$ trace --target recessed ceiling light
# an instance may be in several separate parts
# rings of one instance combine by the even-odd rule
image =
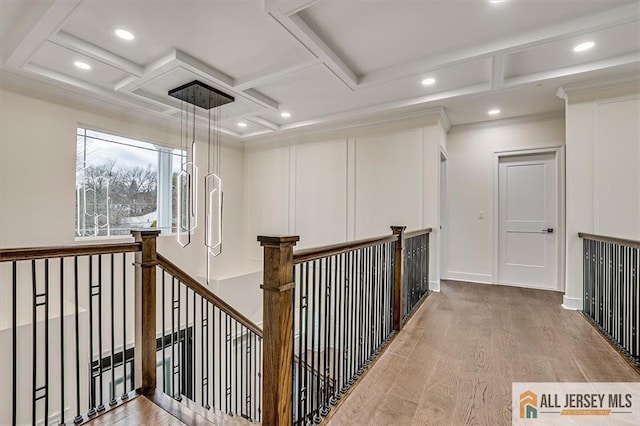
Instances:
[[[503,3],[507,0],[489,0],[489,3]]]
[[[586,42],[576,45],[573,49],[574,52],[582,52],[590,49],[595,46],[595,43],[593,41],[590,41]]]
[[[247,127],[247,123],[243,122],[238,122],[238,127],[245,128]]]
[[[91,68],[92,67],[88,64],[84,62],[79,61],[75,61],[74,64],[77,68],[79,68],[83,70],[90,70]]]
[[[422,85],[429,86],[435,84],[436,80],[433,78],[427,78],[423,80],[422,81]]]
[[[491,115],[497,115],[501,113],[501,110],[499,109],[492,109],[488,111],[488,114]]]
[[[279,115],[281,115],[281,117],[286,118],[290,118],[291,116],[292,115],[288,112],[283,112]]]
[[[135,38],[133,34],[130,32],[126,30],[122,29],[116,29],[115,32],[116,35],[121,38],[129,41],[134,39]]]

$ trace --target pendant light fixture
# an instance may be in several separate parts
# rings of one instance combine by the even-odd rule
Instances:
[[[169,91],[169,95],[182,101],[181,106],[181,147],[185,153],[190,150],[181,166],[181,170],[177,177],[177,219],[177,241],[183,248],[191,244],[191,234],[198,226],[197,220],[198,182],[202,182],[204,186],[205,220],[204,243],[207,248],[207,266],[209,278],[209,256],[217,256],[222,253],[222,212],[223,204],[222,181],[220,173],[221,138],[220,131],[221,106],[234,101],[234,97],[198,81],[194,81]],[[198,142],[206,142],[206,173],[200,178],[196,160],[200,154],[196,152]],[[208,126],[204,132],[196,124],[199,113],[207,118]],[[205,110],[204,114],[199,110]]]

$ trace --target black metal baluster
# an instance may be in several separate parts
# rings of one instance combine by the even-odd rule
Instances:
[[[340,339],[341,343],[339,357],[340,355],[340,368],[339,372],[340,378],[340,385],[339,396],[342,397],[346,389],[347,374],[348,368],[348,351],[347,353],[348,331],[350,322],[347,318],[349,300],[348,296],[349,284],[349,270],[348,253],[341,253],[341,266],[342,270],[341,275],[342,280],[340,284],[341,290],[341,322],[342,326]]]
[[[360,297],[362,301],[362,317],[360,340],[360,347],[361,349],[359,374],[362,374],[363,371],[368,362],[368,330],[369,326],[368,322],[369,298],[370,266],[370,247],[362,248],[363,262],[363,267],[361,271],[361,280],[362,280]]]
[[[228,314],[226,314],[229,328],[227,341],[229,354],[227,367],[229,372],[229,382],[227,394],[229,410],[230,415],[235,415],[236,411],[236,407],[234,404],[234,390],[237,389],[237,382],[234,388],[234,381],[237,377],[237,370],[234,376],[234,368],[237,369],[237,359],[234,359],[234,353],[236,352],[234,349],[234,319]]]
[[[64,347],[65,349],[64,340],[64,258],[60,257],[60,262],[60,376],[61,380],[60,389],[60,396],[61,400],[60,407],[61,407],[60,414],[60,424],[65,424],[64,410],[65,404],[65,388]]]
[[[200,310],[201,322],[200,333],[201,337],[200,354],[200,369],[202,378],[201,383],[201,402],[202,406],[206,408],[207,404],[208,393],[207,384],[207,378],[205,370],[205,358],[204,349],[208,342],[208,337],[207,339],[208,331],[207,329],[208,325],[208,315],[209,314],[205,315],[204,306],[204,298],[200,297]]]
[[[333,310],[333,321],[330,322],[333,328],[333,335],[331,355],[331,380],[333,380],[333,386],[330,393],[328,404],[335,405],[337,402],[337,393],[335,383],[337,383],[336,369],[338,361],[337,358],[337,340],[338,332],[340,329],[340,325],[338,319],[338,307],[339,283],[338,279],[339,275],[338,265],[339,261],[339,256],[332,256],[332,263],[333,269],[331,285],[332,290]]]
[[[89,407],[88,416],[91,417],[96,415],[96,408],[97,404],[96,397],[96,391],[95,386],[97,381],[93,359],[94,353],[94,349],[93,342],[94,344],[93,309],[94,288],[93,271],[93,256],[88,256],[89,264],[88,274],[89,276],[89,323],[89,353],[90,369],[91,387],[89,395]]]
[[[234,330],[234,337],[233,342],[232,349],[235,353],[235,369],[234,382],[235,398],[234,413],[240,413],[238,401],[239,395],[238,383],[239,373],[239,361],[238,338],[239,340],[238,333],[238,322],[233,318]]]
[[[249,380],[249,386],[251,391],[250,395],[251,401],[251,421],[256,421],[257,417],[256,408],[256,400],[261,397],[256,392],[256,378],[257,372],[255,366],[257,338],[255,333],[250,332],[251,340],[250,352],[249,356],[251,372]]]
[[[177,314],[177,327],[178,325],[177,334],[178,332],[177,338],[179,346],[176,368],[177,368],[178,384],[178,390],[175,399],[181,402],[184,391],[184,375],[185,361],[183,355],[187,340],[186,331],[182,329],[181,312],[182,288],[182,284],[180,280],[177,280],[178,291]],[[180,350],[180,343],[182,340],[182,347]]]
[[[111,304],[110,308],[111,312],[111,357],[110,361],[111,375],[111,399],[109,403],[110,406],[113,406],[117,404],[116,395],[116,391],[115,370],[116,366],[115,361],[115,317],[114,313],[115,297],[115,290],[114,261],[115,255],[112,253],[110,257],[111,263],[111,278],[110,282],[111,286],[110,290],[111,292]]]
[[[340,335],[343,329],[343,325],[340,317],[341,313],[340,306],[341,306],[342,274],[342,255],[340,254],[335,257],[335,269],[333,286],[334,292],[334,318],[333,349],[332,354],[333,364],[332,368],[333,372],[332,376],[334,383],[334,388],[332,392],[332,396],[330,402],[333,406],[337,404],[340,393],[338,382],[341,360]]]
[[[630,307],[631,315],[630,324],[631,332],[632,348],[631,352],[637,364],[636,365],[640,364],[640,347],[638,339],[638,327],[640,326],[639,309],[638,305],[640,302],[638,295],[640,288],[640,276],[638,268],[640,263],[640,252],[637,248],[632,250],[632,267],[635,272],[635,280],[632,280]]]
[[[184,351],[180,351],[185,355],[181,359],[181,369],[182,381],[181,379],[182,388],[181,395],[185,395],[187,398],[192,399],[192,393],[189,384],[189,377],[191,360],[189,356],[190,354],[189,348],[191,347],[191,338],[188,332],[189,330],[189,288],[184,284],[185,292],[185,325],[184,330],[181,330],[184,336]]]
[[[312,318],[311,323],[311,348],[310,352],[311,358],[311,364],[304,366],[310,370],[310,380],[311,398],[310,400],[311,404],[309,412],[312,420],[317,408],[317,393],[316,382],[314,379],[314,371],[316,371],[316,358],[315,354],[316,350],[316,313],[318,309],[316,302],[317,274],[318,268],[316,259],[312,264],[313,268],[311,286],[312,284],[311,293],[311,314]],[[309,349],[307,346],[307,352]]]
[[[43,394],[45,408],[44,411],[44,421],[46,426],[48,424],[49,414],[49,259],[45,259],[45,276],[44,305],[45,315],[44,319],[45,335],[45,362],[44,368],[45,372],[44,385],[44,396]]]
[[[373,334],[372,334],[374,327],[373,321],[374,295],[374,291],[373,293],[376,267],[375,262],[376,246],[373,246],[368,249],[368,260],[369,264],[367,270],[367,288],[366,292],[367,310],[367,327],[365,335],[366,337],[366,361],[365,365],[369,365],[373,357]]]
[[[225,312],[225,380],[225,406],[227,414],[232,414],[231,399],[231,384],[232,380],[231,373],[231,368],[230,363],[232,359],[230,355],[231,333],[229,329],[229,317]]]
[[[299,302],[298,313],[298,350],[297,373],[297,378],[296,382],[297,386],[297,393],[295,395],[297,402],[297,416],[293,417],[296,423],[300,423],[302,410],[302,405],[304,402],[304,392],[302,376],[302,349],[304,324],[303,321],[303,312],[306,308],[305,303],[304,287],[302,286],[303,280],[303,272],[304,265],[294,265],[294,280],[297,272],[298,277],[297,284],[293,291],[294,293],[294,307],[296,302],[295,295],[297,294]],[[296,362],[294,357],[293,364],[295,369]]]
[[[129,396],[126,383],[127,373],[126,351],[127,349],[127,329],[126,312],[127,308],[126,297],[127,287],[126,272],[127,261],[126,259],[127,253],[122,253],[122,297],[123,303],[122,307],[123,317],[123,333],[122,356],[123,387],[123,392],[121,396],[121,400],[127,400]],[[164,336],[164,300],[164,282],[163,280],[163,338]],[[130,368],[131,374],[131,391],[134,387],[133,380],[133,368]],[[166,376],[165,377],[163,373],[163,384]],[[163,357],[163,369],[164,367],[164,355]],[[164,339],[163,341],[163,351],[164,349]]]
[[[329,412],[329,378],[330,368],[329,359],[330,339],[331,331],[330,326],[331,300],[333,296],[332,285],[332,258],[330,257],[325,260],[326,273],[325,276],[326,299],[325,304],[325,312],[324,353],[324,370],[323,384],[324,388],[323,407],[321,411],[321,416],[326,416]]]
[[[171,297],[172,304],[171,311],[172,318],[171,319],[171,377],[171,396],[175,398],[176,397],[175,376],[176,372],[175,359],[175,314],[176,307],[175,290],[175,277],[172,276]]]
[[[192,359],[192,381],[191,385],[192,395],[192,400],[197,403],[197,393],[196,389],[197,377],[197,340],[196,317],[196,293],[194,289],[193,294],[193,313],[192,317],[193,321],[192,326],[192,343],[191,347]]]
[[[37,344],[36,321],[36,305],[37,301],[36,276],[35,260],[32,260],[32,332],[32,406],[32,425],[36,425],[36,384],[37,362],[36,356],[37,352]]]
[[[612,330],[615,338],[619,339],[622,335],[624,331],[624,323],[623,319],[624,313],[624,304],[621,296],[624,290],[624,286],[620,285],[622,284],[619,279],[619,256],[621,247],[617,244],[612,246],[611,271],[610,271],[613,289],[612,294]]]
[[[246,355],[245,364],[248,370],[247,372],[245,385],[246,391],[246,411],[250,422],[253,418],[252,405],[252,391],[251,387],[252,369],[251,359],[252,351],[252,343],[253,335],[247,328],[247,351]]]
[[[103,317],[102,312],[102,255],[98,255],[98,362],[100,385],[100,404],[97,408],[98,412],[106,410],[104,403],[104,395],[102,358],[103,351],[102,350],[103,332],[102,321]]]
[[[388,321],[389,333],[393,335],[393,329],[392,325],[393,317],[393,307],[395,303],[394,280],[395,272],[395,268],[401,265],[396,265],[394,253],[398,242],[394,241],[391,246],[390,260],[391,264],[388,286],[388,291],[390,295],[389,299],[388,314]]]
[[[212,390],[216,387],[214,381],[210,386],[210,363],[214,363],[215,359],[210,358],[209,353],[209,344],[215,345],[215,342],[213,338],[213,335],[215,327],[215,318],[213,310],[209,301],[205,301],[207,325],[206,341],[205,350],[205,355],[206,393],[206,403],[205,407],[208,411],[211,407],[210,402],[211,393],[210,390]],[[212,323],[210,328],[209,321],[210,317]],[[211,330],[211,333],[208,331]],[[215,353],[215,350],[212,352]],[[213,402],[213,398],[211,401]]]
[[[166,385],[166,319],[166,311],[165,307],[166,303],[166,294],[165,290],[166,284],[166,272],[164,269],[160,269],[161,279],[161,316],[162,328],[161,337],[162,359],[162,375],[163,393],[167,394]],[[124,356],[123,358],[123,366],[124,364]],[[126,368],[125,370],[125,378],[126,376]]]
[[[380,309],[379,313],[380,319],[380,333],[379,340],[381,346],[385,340],[387,335],[386,324],[386,301],[387,297],[386,291],[387,279],[389,271],[388,257],[389,249],[389,244],[385,243],[383,247],[382,254],[382,269],[380,287]]]
[[[365,307],[363,293],[364,295],[365,269],[366,249],[358,249],[359,257],[359,264],[357,293],[358,307],[358,316],[357,339],[356,343],[357,347],[356,370],[356,378],[360,375],[362,371],[363,361],[362,363],[363,355],[363,331],[364,311]]]
[[[633,248],[627,246],[626,250],[628,254],[628,278],[624,290],[623,297],[627,302],[628,306],[631,298],[632,290],[635,285],[633,263],[635,257]],[[624,321],[626,325],[623,337],[618,343],[622,343],[622,347],[632,354],[630,342],[632,335],[631,320],[632,316],[631,313],[631,309],[626,309]]]
[[[208,384],[210,383],[211,389],[211,404],[207,404],[210,406],[212,405],[215,406],[215,379],[216,375],[215,370],[215,356],[216,352],[215,337],[215,305],[211,304],[210,316],[211,320],[211,345],[212,355],[213,356],[209,357],[209,344],[206,349],[207,356],[207,360],[211,360],[211,375],[209,368],[209,362],[207,365],[207,377],[212,379]],[[207,302],[207,303],[209,307],[209,302]]]
[[[76,416],[74,419],[74,424],[82,423],[83,419],[80,410],[80,366],[79,343],[80,339],[79,326],[79,297],[78,266],[78,257],[74,255],[74,294],[75,316],[75,346],[76,368]]]
[[[258,345],[257,368],[259,372],[258,375],[258,390],[257,395],[259,395],[258,402],[258,416],[257,421],[261,423],[261,413],[262,391],[262,361],[261,363],[262,357],[262,339],[260,336]]]
[[[17,262],[13,260],[12,265],[12,425],[17,426]]]
[[[222,313],[220,309],[218,309],[218,347],[219,345],[218,353],[219,351],[218,360],[218,375],[217,373],[218,379],[218,406],[217,404],[218,409],[222,410],[222,390],[223,392],[222,384],[222,374],[224,370],[222,368]],[[226,370],[225,372],[225,382],[226,380]]]
[[[305,310],[304,331],[305,329],[303,351],[300,355],[300,362],[304,362],[302,365],[304,377],[304,408],[300,415],[299,420],[305,425],[307,416],[310,411],[309,406],[311,399],[309,382],[309,378],[307,373],[308,359],[308,346],[309,324],[309,307],[311,307],[309,293],[309,263],[305,263],[305,300],[306,306]],[[302,360],[304,355],[304,361]]]
[[[372,295],[373,299],[372,320],[372,328],[371,332],[372,340],[373,356],[378,355],[379,340],[378,342],[379,332],[379,319],[378,315],[379,309],[379,295],[381,267],[381,253],[384,246],[382,245],[377,245],[374,249],[375,258],[374,259],[374,275]]]
[[[355,345],[357,321],[357,314],[355,297],[357,285],[357,268],[356,261],[357,263],[356,251],[349,252],[350,262],[350,277],[349,300],[350,301],[349,310],[350,321],[351,325],[349,335],[349,353],[348,357],[349,361],[349,371],[348,386],[352,386],[354,382],[355,364],[356,359],[355,354]]]
[[[238,351],[238,336],[236,339],[236,349],[239,353],[240,363],[240,378],[239,382],[241,387],[236,392],[240,394],[240,407],[236,409],[240,415],[244,417],[244,415],[248,416],[248,414],[245,410],[246,406],[246,396],[244,391],[245,389],[244,385],[245,383],[245,367],[244,363],[245,359],[245,349],[246,343],[244,337],[244,326],[240,323],[240,348]],[[237,320],[235,324],[238,324]]]

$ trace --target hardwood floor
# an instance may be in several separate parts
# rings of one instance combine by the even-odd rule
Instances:
[[[330,420],[330,425],[511,425],[511,382],[597,382],[640,381],[640,377],[611,347],[578,312],[565,310],[561,307],[562,297],[561,293],[501,286],[443,281],[441,292],[432,294],[415,314],[374,366],[342,404]]]
[[[134,399],[98,417],[90,422],[91,426],[106,425],[152,425],[175,426],[184,424],[167,412],[153,403],[143,396],[139,396]]]

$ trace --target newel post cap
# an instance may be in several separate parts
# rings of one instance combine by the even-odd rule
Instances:
[[[395,234],[399,234],[405,231],[407,227],[408,226],[392,226],[390,227],[394,235]]]
[[[258,236],[256,241],[259,241],[261,246],[266,247],[271,247],[286,246],[295,245],[299,241],[300,237],[298,236],[279,236]]]
[[[156,237],[162,232],[158,229],[141,229],[139,230],[131,230],[131,235],[137,240],[141,238],[145,238]]]

